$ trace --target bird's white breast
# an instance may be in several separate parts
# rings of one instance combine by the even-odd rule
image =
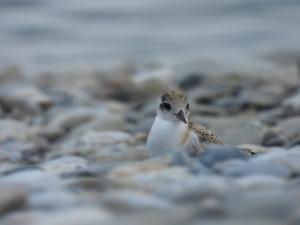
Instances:
[[[160,118],[160,116],[156,116],[156,117],[150,131],[147,142],[147,146],[151,157],[153,157],[165,155],[173,152],[177,150],[180,150],[186,146],[182,146],[182,138],[185,133],[188,129],[186,124],[181,122],[176,122],[164,120],[165,119]]]

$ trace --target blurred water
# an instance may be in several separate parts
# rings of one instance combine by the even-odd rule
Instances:
[[[234,65],[242,64],[249,61],[262,60],[256,56],[283,49],[300,49],[300,0],[183,0],[83,0],[0,0],[0,68],[6,65],[18,64],[29,70],[69,68],[80,65],[88,65],[94,67],[113,66],[130,59],[140,62],[156,61],[165,63],[178,64],[200,59],[209,59],[219,62],[230,63]]]

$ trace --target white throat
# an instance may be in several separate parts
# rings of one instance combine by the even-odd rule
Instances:
[[[151,157],[161,156],[164,155],[169,154],[177,150],[181,150],[185,146],[182,146],[182,138],[184,134],[188,128],[186,124],[180,121],[170,121],[163,118],[158,114],[155,119],[150,131],[147,142],[147,146]]]

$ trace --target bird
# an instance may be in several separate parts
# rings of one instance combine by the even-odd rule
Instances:
[[[161,96],[160,102],[157,108],[156,115],[147,138],[147,148],[151,158],[168,155],[178,151],[183,151],[192,156],[196,156],[200,154],[208,144],[216,144],[220,145],[223,144],[220,138],[211,131],[199,123],[190,119],[190,113],[191,111],[187,96],[181,90],[172,90],[164,92]]]

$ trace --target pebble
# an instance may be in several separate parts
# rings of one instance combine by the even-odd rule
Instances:
[[[77,171],[82,169],[86,169],[88,166],[88,161],[85,159],[81,157],[77,156],[63,156],[61,157],[49,160],[40,165],[42,169],[43,167],[43,170],[51,174],[58,175],[65,173],[68,173]]]
[[[264,135],[268,128],[263,124],[259,121],[247,118],[231,117],[221,117],[219,118],[207,119],[207,123],[210,129],[217,133],[219,137],[221,137],[224,143],[232,145],[251,144],[261,145]],[[199,121],[203,121],[203,119],[199,118]]]
[[[230,168],[229,165],[224,166],[218,168],[222,174],[229,176],[236,176],[240,177],[241,176],[259,175],[268,175],[278,177],[288,178],[291,174],[291,172],[289,168],[282,165],[277,164],[271,161],[262,161],[253,159],[242,163],[241,162],[237,163],[231,164]]]
[[[200,85],[206,77],[206,75],[199,73],[192,73],[183,77],[178,83],[179,87],[185,90],[194,88]]]
[[[271,109],[277,106],[279,106],[283,98],[284,92],[283,87],[278,85],[264,85],[260,87],[259,86],[254,88],[252,86],[251,89],[243,89],[236,100],[241,106],[241,108],[246,109],[253,108],[259,110]]]
[[[255,154],[268,153],[270,150],[270,148],[264,147],[259,145],[249,144],[244,144],[237,146],[242,149],[244,149],[254,155]]]
[[[121,130],[125,127],[122,125],[123,117],[119,114],[102,109],[98,109],[83,107],[78,107],[71,110],[66,111],[62,112],[57,116],[56,116],[51,120],[49,122],[49,126],[53,129],[68,131],[78,128],[73,133],[81,133],[92,130],[98,131],[111,130]]]
[[[265,190],[277,189],[284,188],[285,184],[285,182],[283,178],[268,175],[258,174],[259,175],[254,175],[243,177],[236,179],[235,184],[240,188],[246,191],[250,191]]]
[[[121,212],[125,212],[137,210],[168,210],[172,208],[172,205],[167,201],[153,195],[141,192],[128,191],[110,192],[108,191],[103,197],[103,201],[104,205],[110,208],[114,211]]]
[[[218,199],[222,199],[226,197],[229,192],[230,184],[227,180],[222,177],[217,176],[213,175],[209,176],[205,175],[204,176],[200,176],[196,178],[188,176],[186,177],[181,177],[169,178],[169,182],[165,181],[163,185],[156,187],[155,191],[158,195],[176,202],[177,203],[195,203],[204,199],[211,197]]]
[[[219,162],[220,162],[232,159],[239,159],[246,160],[248,157],[247,153],[242,149],[240,148],[228,146],[210,145],[205,150],[199,157],[200,158],[200,162],[209,167],[210,167]]]
[[[27,206],[27,194],[25,190],[20,186],[16,185],[4,185],[0,183],[0,193],[1,191],[0,200],[0,215],[4,215],[4,214],[17,209],[21,209]]]
[[[37,225],[41,224],[48,225],[59,224],[64,225],[68,225],[73,224],[71,225],[92,224],[108,224],[108,222],[112,219],[112,215],[110,213],[103,209],[99,207],[85,206],[77,206],[79,207],[75,207],[67,208],[63,210],[59,210],[51,211],[47,213],[39,213],[36,217],[35,221],[31,224],[33,225]]]
[[[1,150],[0,157],[0,158],[5,159],[7,159],[4,161],[8,161],[16,163],[17,162],[36,163],[41,161],[44,157],[47,151],[49,150],[47,144],[42,140],[37,140],[35,143],[31,142],[18,141],[16,140],[9,139],[1,144],[0,145]]]
[[[36,129],[28,126],[26,123],[18,121],[11,119],[6,119],[4,120],[0,120],[0,130],[5,131],[0,133],[0,142],[2,143],[8,140],[19,140],[23,141],[31,139],[36,133]]]
[[[300,91],[292,96],[286,99],[285,100],[282,105],[285,113],[287,115],[299,115],[300,111]]]
[[[69,155],[81,155],[97,161],[115,161],[122,160],[129,161],[140,160],[145,159],[149,157],[146,146],[138,146],[139,138],[132,137],[129,133],[118,131],[105,131],[99,132],[89,131],[80,136],[74,135],[62,143],[61,147],[54,154],[59,154],[63,153]]]
[[[282,132],[282,136],[283,135],[286,140],[287,138],[288,144],[289,146],[293,146],[299,144],[300,142],[300,126],[299,128],[300,121],[300,117],[298,116],[299,117],[288,118],[290,119],[282,120],[278,125],[278,126]]]
[[[287,224],[286,218],[290,213],[298,204],[298,199],[297,195],[291,194],[286,192],[279,188],[273,189],[267,190],[261,190],[248,192],[244,192],[240,195],[232,196],[229,208],[231,208],[235,211],[234,215],[243,218],[257,218],[272,219],[283,224]],[[242,202],[240,207],[236,209],[236,202]]]
[[[201,163],[200,164],[197,160],[193,159],[187,155],[187,153],[176,151],[172,156],[171,165],[174,166],[183,166],[188,168],[191,173],[197,175],[212,174],[213,172],[207,167]]]
[[[50,97],[34,86],[21,84],[22,83],[8,83],[0,87],[0,100],[2,107],[9,111],[13,111],[18,109],[25,113],[35,113],[39,110],[45,110],[51,107],[53,103]]]
[[[79,204],[79,203],[75,195],[69,192],[61,190],[51,190],[49,191],[43,192],[39,192],[29,197],[28,202],[29,207],[33,209],[40,210],[55,210],[62,209],[62,210],[69,207],[74,207],[74,206]]]
[[[59,188],[60,182],[59,178],[55,176],[41,170],[32,168],[27,169],[23,169],[23,171],[20,167],[19,170],[13,171],[5,176],[0,177],[0,185],[19,185],[23,187],[27,190],[31,192],[39,191],[43,190],[54,189]]]
[[[300,174],[300,167],[298,161],[298,157],[300,156],[300,152],[299,151],[291,150],[290,151],[281,149],[274,149],[270,154],[257,156],[258,157],[254,160],[260,162],[271,162],[281,166],[283,166],[289,169],[292,176],[293,173],[295,175]]]

